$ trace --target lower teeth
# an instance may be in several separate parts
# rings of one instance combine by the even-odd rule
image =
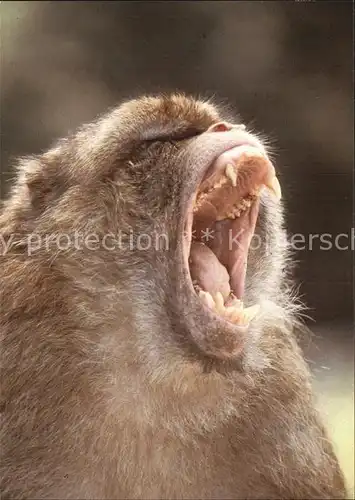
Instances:
[[[203,290],[198,291],[199,297],[204,304],[212,310],[234,323],[245,326],[249,324],[252,319],[258,314],[261,307],[257,304],[244,309],[243,302],[234,297],[233,296],[231,303],[227,307],[224,303],[223,295],[218,291],[213,298],[210,293]]]

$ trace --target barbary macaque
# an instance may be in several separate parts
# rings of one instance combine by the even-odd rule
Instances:
[[[326,431],[315,407],[310,374],[296,341],[297,311],[289,277],[290,261],[283,228],[281,189],[270,155],[260,138],[230,119],[217,105],[180,94],[147,96],[128,101],[40,155],[20,160],[17,179],[1,213],[0,309],[1,351],[1,491],[3,499],[346,499],[343,476]]]

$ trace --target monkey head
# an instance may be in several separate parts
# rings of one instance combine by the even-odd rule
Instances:
[[[126,303],[123,316],[112,314],[112,321],[118,327],[127,313],[134,331],[129,332],[143,351],[149,336],[154,336],[157,348],[193,357],[203,356],[226,360],[243,359],[254,342],[262,324],[266,323],[271,306],[282,308],[285,247],[277,240],[282,232],[281,193],[274,167],[261,140],[210,103],[175,94],[170,96],[145,97],[125,103],[92,124],[83,127],[73,136],[61,141],[46,153],[28,160],[7,206],[7,228],[13,216],[12,229],[18,233],[36,235],[42,243],[31,250],[33,257],[52,255],[51,264],[83,287],[97,292],[106,312],[115,310],[117,296]],[[86,244],[79,246],[73,244],[74,232],[86,238]],[[58,238],[65,238],[70,236],[70,245],[63,250],[58,247]]]

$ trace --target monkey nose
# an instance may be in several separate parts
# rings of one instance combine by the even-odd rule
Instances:
[[[233,129],[245,130],[246,126],[243,124],[233,124],[223,121],[217,123],[212,125],[207,131],[208,132],[222,132],[229,131]]]

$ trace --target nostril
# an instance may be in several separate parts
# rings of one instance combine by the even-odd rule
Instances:
[[[208,130],[210,132],[223,132],[232,130],[233,128],[236,129],[244,130],[246,129],[245,125],[241,124],[232,124],[222,121],[224,122],[219,122],[211,126]]]
[[[210,132],[222,132],[230,130],[234,126],[226,122],[218,122],[210,127],[208,130]]]

